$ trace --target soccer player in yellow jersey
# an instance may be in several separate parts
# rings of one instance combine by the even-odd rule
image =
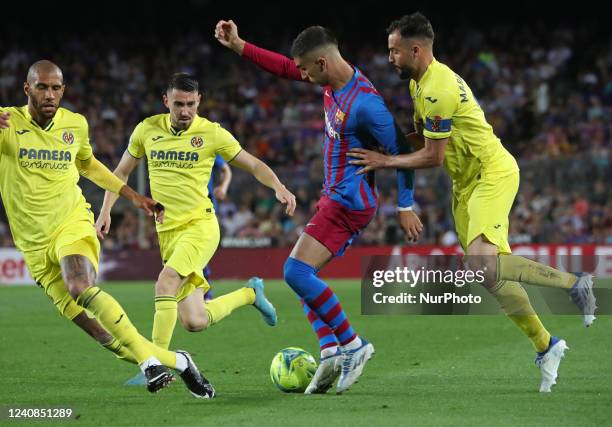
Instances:
[[[535,285],[568,289],[571,298],[583,313],[584,325],[589,326],[594,321],[595,300],[591,275],[566,273],[512,254],[508,241],[508,216],[519,186],[519,169],[514,158],[503,146],[486,120],[483,112],[465,81],[448,67],[435,59],[433,55],[434,30],[426,17],[417,12],[392,22],[388,30],[389,61],[397,70],[401,78],[410,80],[410,92],[414,105],[414,121],[417,132],[409,138],[424,147],[411,154],[391,156],[359,149],[348,153],[354,157],[353,164],[364,165],[363,172],[378,168],[429,168],[443,165],[451,176],[453,184],[453,216],[460,243],[466,254],[466,261],[469,268],[485,271],[485,285],[498,301],[504,311],[531,340],[537,352],[536,365],[540,368],[542,377],[540,392],[549,392],[557,377],[558,366],[567,346],[564,340],[552,336],[544,327],[532,308],[527,295],[519,282]]]
[[[178,370],[191,393],[198,397],[205,398],[214,397],[214,389],[198,371],[189,354],[185,352],[172,352],[154,345],[139,335],[122,308],[114,298],[95,285],[99,256],[99,247],[92,213],[77,183],[81,174],[99,186],[129,199],[137,207],[143,209],[151,216],[156,209],[159,223],[163,218],[163,208],[153,200],[140,195],[115,176],[93,156],[88,134],[88,124],[84,117],[59,106],[65,87],[61,70],[50,61],[43,60],[32,64],[23,87],[28,100],[27,106],[0,108],[0,191],[16,246],[22,252],[32,276],[66,318],[72,320],[117,355],[140,365],[147,382],[148,391],[155,392],[166,386],[173,378],[167,366]],[[85,308],[96,318],[90,320]]]
[[[153,343],[163,348],[168,348],[178,316],[183,327],[189,331],[200,331],[220,321],[238,307],[251,304],[260,311],[265,321],[272,326],[276,324],[276,311],[264,294],[263,281],[258,278],[251,278],[246,287],[206,302],[203,296],[210,287],[202,272],[219,245],[220,231],[212,203],[207,193],[207,186],[216,155],[220,155],[226,161],[249,172],[264,185],[274,190],[278,200],[286,206],[286,213],[292,215],[295,208],[295,198],[267,165],[244,150],[232,135],[218,124],[199,116],[197,112],[201,97],[197,80],[185,73],[176,73],[170,79],[163,101],[170,113],[152,116],[139,123],[131,135],[128,147],[114,173],[123,181],[127,181],[129,175],[143,157],[147,158],[152,196],[165,206],[164,222],[157,225],[161,256],[164,266],[155,285],[155,309],[152,337]],[[108,190],[96,226],[101,239],[108,232],[111,220],[110,211],[118,196]],[[134,378],[132,384],[138,384],[138,378]]]

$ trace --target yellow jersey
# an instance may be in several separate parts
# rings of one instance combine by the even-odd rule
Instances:
[[[27,106],[0,108],[0,111],[11,113],[9,128],[0,130],[0,191],[16,246],[23,252],[42,249],[49,243],[58,227],[76,213],[86,213],[90,206],[86,201],[78,184],[79,173],[75,164],[76,159],[86,160],[93,155],[88,134],[88,124],[83,116],[63,108],[58,109],[52,121],[43,129],[32,119]]]
[[[483,111],[465,81],[447,66],[434,59],[418,82],[410,80],[410,92],[414,106],[414,124],[422,127],[424,136],[431,139],[450,138],[445,151],[444,164],[453,181],[453,192],[460,193],[484,174],[502,176],[518,171],[518,166],[514,158],[503,146],[485,117]]]
[[[146,119],[137,125],[130,138],[128,152],[135,158],[147,157],[151,193],[154,199],[165,206],[165,218],[163,224],[156,223],[157,231],[165,231],[178,227],[203,216],[207,212],[213,212],[213,206],[208,194],[207,186],[216,155],[220,155],[228,162],[234,159],[242,149],[237,140],[226,130],[217,123],[211,122],[205,118],[196,116],[188,129],[179,131],[171,125],[170,114],[160,114]]]

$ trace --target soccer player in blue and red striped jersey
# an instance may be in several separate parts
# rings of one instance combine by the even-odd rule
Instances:
[[[322,354],[319,367],[305,393],[325,393],[339,376],[336,393],[345,392],[360,376],[366,363],[374,352],[374,347],[354,331],[336,295],[316,274],[335,256],[340,256],[375,215],[378,199],[374,174],[357,175],[358,168],[348,163],[347,152],[353,148],[382,148],[391,154],[409,153],[410,149],[402,133],[378,92],[364,74],[341,56],[336,39],[329,30],[319,26],[310,27],[301,32],[294,41],[291,50],[292,59],[247,43],[239,37],[236,24],[232,21],[219,21],[214,32],[219,42],[266,71],[283,78],[314,83],[322,86],[325,118],[325,135],[323,150],[325,175],[321,199],[318,203],[316,213],[307,224],[284,266],[284,276],[287,283],[301,299],[306,314],[319,339]],[[397,173],[399,222],[410,240],[417,239],[423,225],[412,210],[414,171],[404,170]]]

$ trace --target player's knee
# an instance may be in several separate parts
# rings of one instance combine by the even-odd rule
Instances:
[[[181,322],[184,329],[190,332],[199,332],[204,330],[208,328],[209,324],[208,317],[206,316],[191,316],[187,318],[181,318]]]
[[[156,291],[156,295],[176,295],[180,286],[181,282],[181,277],[173,270],[164,268],[159,275],[155,287]]]
[[[307,269],[305,264],[300,261],[293,258],[289,257],[286,261],[284,265],[284,279],[289,285],[293,287],[302,278],[313,272],[312,268]]]
[[[486,287],[491,287],[497,282],[497,276],[496,272],[497,268],[497,255],[484,255],[476,253],[471,254],[468,252],[464,259],[466,267],[471,271],[480,273],[486,281],[482,284]]]
[[[75,279],[76,280],[70,280],[66,281],[66,285],[68,292],[72,298],[76,301],[79,296],[86,290],[91,286],[87,281]]]

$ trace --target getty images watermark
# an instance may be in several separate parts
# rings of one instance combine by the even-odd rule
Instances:
[[[434,270],[423,267],[415,270],[406,266],[400,267],[398,266],[391,270],[380,269],[372,271],[372,287],[379,288],[386,286],[394,286],[414,288],[419,284],[428,285],[450,285],[460,288],[466,285],[477,284],[483,284],[485,280],[484,270]],[[386,294],[382,290],[373,294],[373,302],[379,304],[391,303],[426,304],[435,304],[452,302],[460,304],[473,303],[478,304],[482,302],[482,298],[478,295],[469,294],[465,295],[460,295],[455,292],[423,292],[413,293],[402,291],[398,293]]]
[[[491,284],[491,275],[485,269],[468,269],[462,256],[454,255],[394,255],[364,257],[362,263],[361,312],[367,315],[390,314],[503,314],[499,304],[490,291],[496,289],[495,279]],[[566,290],[557,288],[543,288],[523,284],[533,307],[539,314],[579,314],[577,307],[570,300]],[[597,314],[612,314],[612,283],[608,280],[596,281]],[[578,266],[584,271],[595,271],[599,258],[591,256],[573,257],[559,258],[557,268],[567,271],[571,268]]]

